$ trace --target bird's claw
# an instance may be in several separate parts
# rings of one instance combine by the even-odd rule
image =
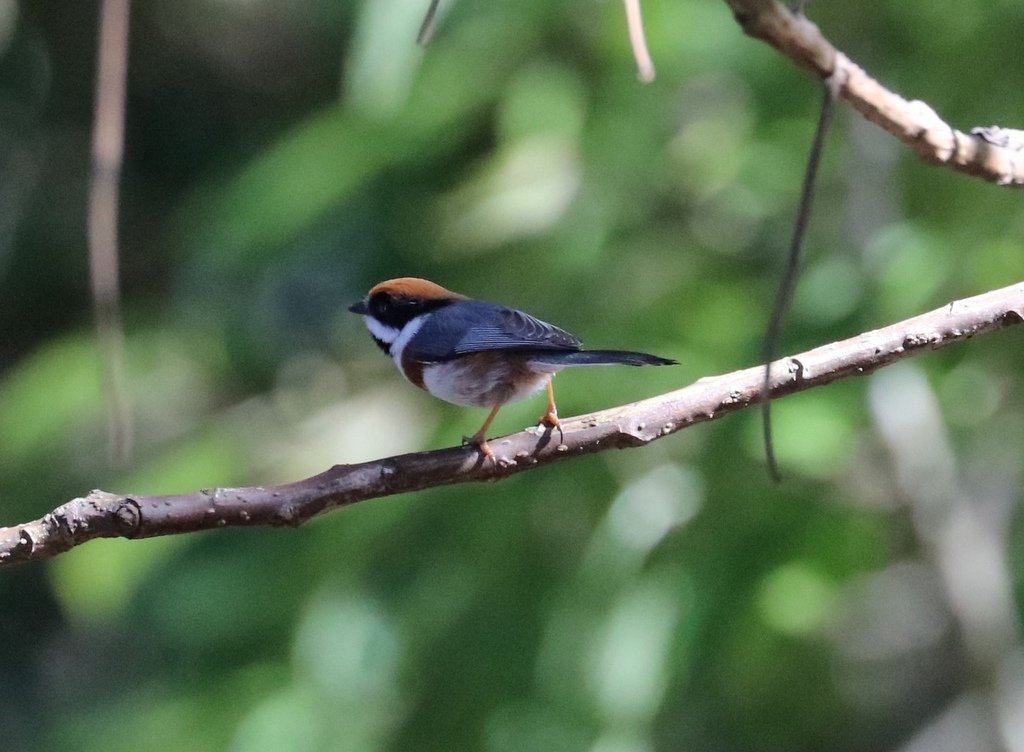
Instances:
[[[550,409],[537,420],[539,424],[546,426],[550,429],[558,429],[560,436],[560,443],[564,442],[564,433],[559,419],[555,410]]]
[[[462,436],[462,445],[472,445],[478,449],[485,459],[497,464],[497,460],[485,437],[479,434],[471,436]]]

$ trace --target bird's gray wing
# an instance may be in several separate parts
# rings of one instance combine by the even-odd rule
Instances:
[[[447,361],[462,355],[492,350],[578,351],[582,344],[576,337],[561,329],[518,310],[478,300],[456,301],[434,311],[406,346],[405,355],[416,361],[426,363]]]

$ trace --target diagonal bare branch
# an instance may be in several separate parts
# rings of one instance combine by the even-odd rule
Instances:
[[[744,32],[769,44],[798,64],[823,79],[833,79],[840,97],[846,100],[863,116],[914,149],[923,159],[997,184],[1018,186],[1024,183],[1024,151],[1018,131],[996,127],[972,129],[970,134],[958,130],[943,120],[928,104],[917,100],[909,101],[880,84],[830,43],[814,23],[775,0],[725,0]]]
[[[45,559],[96,538],[159,536],[226,527],[262,525],[298,525],[326,511],[370,499],[443,485],[499,479],[554,462],[610,449],[642,446],[687,427],[761,403],[764,367],[757,367],[699,380],[690,386],[646,400],[563,421],[564,438],[556,445],[550,432],[525,431],[490,441],[499,463],[484,462],[475,448],[459,447],[403,455],[352,465],[337,465],[316,476],[281,486],[207,489],[182,494],[149,496],[96,491],[67,503],[31,523],[0,528],[0,566]],[[949,304],[935,311],[774,362],[770,396],[778,397],[866,373],[906,357],[1024,321],[1024,282]]]

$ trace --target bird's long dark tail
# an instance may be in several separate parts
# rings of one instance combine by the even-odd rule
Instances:
[[[560,351],[538,353],[532,358],[533,362],[564,366],[613,365],[618,364],[636,366],[650,366],[675,365],[678,361],[640,352],[613,350],[591,350],[587,351],[564,352]]]

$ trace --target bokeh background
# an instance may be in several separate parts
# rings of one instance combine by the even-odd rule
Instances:
[[[659,78],[649,86],[637,82],[621,3],[605,0],[461,0],[443,3],[439,33],[426,50],[413,43],[427,0],[149,0],[133,3],[121,231],[127,361],[137,440],[128,466],[110,463],[88,289],[85,218],[98,18],[96,2],[0,2],[0,525],[28,520],[92,488],[151,493],[296,480],[335,464],[455,443],[484,417],[434,400],[404,383],[345,307],[383,277],[419,274],[471,295],[515,304],[580,334],[590,346],[643,348],[682,361],[675,369],[575,371],[558,379],[563,416],[620,404],[757,362],[820,97],[816,84],[766,46],[744,37],[719,0],[644,0],[645,23]],[[294,530],[223,531],[150,541],[97,541],[49,562],[0,571],[0,735],[7,750],[448,750],[588,752],[1024,749],[1024,664],[1019,627],[1024,561],[1019,510],[1024,417],[1020,333],[1011,330],[777,403],[776,430],[785,483],[773,486],[764,467],[755,410],[698,426],[642,450],[606,453],[491,484],[446,488],[361,504]],[[1021,194],[921,164],[908,150],[840,107],[808,241],[808,261],[785,337],[788,352],[852,335],[1024,277]],[[1017,1],[813,3],[809,12],[837,45],[898,92],[927,101],[958,127],[1022,124],[1024,6]],[[531,424],[541,400],[503,411],[497,434]]]

